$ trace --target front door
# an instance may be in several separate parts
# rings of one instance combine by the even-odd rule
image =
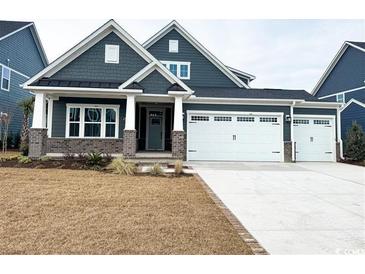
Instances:
[[[164,114],[163,110],[148,109],[147,114],[147,122],[148,120],[147,127],[147,150],[163,150],[164,148],[164,134],[163,130],[164,120]]]

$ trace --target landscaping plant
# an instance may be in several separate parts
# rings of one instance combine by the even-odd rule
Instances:
[[[18,162],[22,164],[27,164],[32,162],[32,161],[29,157],[22,155],[21,154],[18,158]]]
[[[101,152],[93,151],[89,153],[88,153],[86,161],[86,165],[91,167],[95,169],[99,169],[102,165],[103,163],[103,159],[102,154]]]
[[[182,174],[183,172],[183,162],[181,160],[177,160],[176,162],[175,160],[175,175],[179,175],[178,176]]]
[[[18,103],[18,106],[22,109],[23,113],[23,120],[21,133],[20,140],[20,150],[23,155],[28,155],[29,147],[29,133],[30,117],[33,112],[34,106],[34,97],[29,97]]]
[[[121,175],[133,175],[136,173],[137,169],[136,164],[123,158],[124,157],[120,157],[113,160],[112,161],[110,165],[110,168],[113,169],[114,172]]]
[[[159,163],[155,163],[150,169],[150,174],[154,176],[160,176],[164,175],[164,171],[160,164]]]
[[[347,133],[347,136],[345,144],[345,153],[346,157],[347,157],[354,161],[361,161],[365,160],[365,136],[363,131],[360,125],[355,122],[354,121],[352,125],[349,129]]]

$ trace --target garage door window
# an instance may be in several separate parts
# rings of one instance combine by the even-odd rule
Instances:
[[[209,121],[209,116],[191,116],[191,121]]]
[[[329,125],[330,123],[330,121],[328,120],[314,120],[314,124],[319,125]]]
[[[294,119],[293,122],[295,124],[309,124],[309,120],[303,119]]]
[[[277,121],[277,117],[260,117],[260,122],[276,123]]]
[[[214,121],[232,121],[232,117],[222,116],[215,116],[214,119]]]
[[[253,117],[237,117],[237,122],[254,122],[255,120],[255,118]]]

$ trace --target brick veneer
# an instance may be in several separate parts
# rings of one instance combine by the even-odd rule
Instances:
[[[47,151],[47,129],[38,129],[32,128],[30,129],[29,142],[29,157],[35,159],[40,158],[40,157],[45,155]]]
[[[49,138],[47,141],[47,153],[88,153],[92,151],[97,151],[103,153],[107,153],[111,154],[118,153],[123,153],[123,139],[89,139],[67,138]]]
[[[284,141],[284,162],[292,162],[292,147],[293,143],[290,141]]]
[[[172,131],[172,157],[178,159],[184,160],[186,158],[185,147],[185,132],[183,131]]]
[[[129,158],[134,158],[136,153],[137,146],[137,142],[136,135],[137,131],[135,130],[124,130],[123,141],[123,153],[124,157]]]

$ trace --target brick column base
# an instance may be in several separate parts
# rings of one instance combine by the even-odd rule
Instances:
[[[47,129],[39,129],[31,128],[29,134],[29,154],[28,156],[33,159],[38,159],[43,156],[46,155],[47,149]]]
[[[292,147],[293,143],[290,141],[284,141],[284,162],[293,162],[292,159]]]
[[[135,130],[124,130],[123,139],[123,156],[126,158],[134,158],[136,153],[137,147],[137,142],[136,135],[137,131]]]
[[[172,157],[178,159],[184,160],[186,158],[185,147],[185,132],[183,131],[172,131]]]

